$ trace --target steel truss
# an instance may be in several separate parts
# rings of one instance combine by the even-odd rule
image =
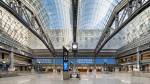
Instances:
[[[1,44],[0,49],[8,51],[12,51],[11,50],[13,46],[13,52],[17,54],[31,57],[32,55],[32,50],[29,48],[22,45],[18,42],[9,36],[6,32],[2,32],[0,35],[0,46]]]
[[[107,23],[103,32],[97,45],[95,49],[95,55],[97,55],[100,51],[111,38],[112,38],[120,31],[133,19],[144,10],[150,6],[150,1],[148,0],[122,0],[114,9]],[[114,26],[113,28],[111,27]]]
[[[27,5],[24,1],[23,3],[24,0],[9,0],[6,2],[2,2],[4,1],[0,0],[0,6],[4,8],[8,11],[14,16],[29,30],[37,37],[41,40],[48,49],[53,56],[55,54],[55,50],[51,42],[50,38],[46,32],[44,31],[46,31],[37,15],[31,6],[30,8],[28,3]]]

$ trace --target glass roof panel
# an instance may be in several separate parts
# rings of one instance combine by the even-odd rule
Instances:
[[[95,49],[96,46],[103,30],[108,19],[114,8],[121,0],[80,0],[79,3],[78,21],[78,29],[77,40],[79,44],[79,49]]]
[[[101,34],[108,19],[113,9],[118,3],[121,0],[79,0],[78,15],[78,20],[77,18],[78,23],[77,28],[77,40],[79,47],[79,49],[93,49],[95,48],[97,44]],[[72,23],[73,19],[72,18],[73,14],[72,13],[72,0],[43,0],[43,4],[48,17],[46,17],[47,24],[49,29],[48,32],[55,49],[62,49],[63,44],[64,45],[71,49],[71,47],[73,39],[72,32],[73,34],[72,28],[73,30]]]
[[[72,38],[72,18],[71,20],[72,16],[71,18],[72,14],[72,9],[71,0],[44,0],[44,5],[48,15],[49,20],[49,24],[48,26],[50,30],[49,31],[49,35],[51,39],[55,49],[62,49],[62,47],[63,45],[69,47],[67,48],[71,48],[72,40],[73,36]]]

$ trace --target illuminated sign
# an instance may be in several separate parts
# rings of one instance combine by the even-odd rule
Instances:
[[[51,59],[37,59],[36,61],[37,63],[46,64],[52,64],[53,60]]]
[[[63,48],[63,71],[68,71],[69,69],[68,57],[68,53],[69,53],[67,49],[64,47]]]
[[[77,63],[82,64],[92,64],[93,63],[93,59],[77,59]]]
[[[68,71],[69,69],[68,63],[66,62],[65,61],[63,67],[64,71]]]

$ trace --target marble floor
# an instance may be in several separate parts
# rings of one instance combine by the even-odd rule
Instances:
[[[131,74],[127,73],[106,73],[108,74],[100,73],[95,74],[93,73],[81,73],[81,78],[80,80],[76,79],[66,80],[62,80],[62,74],[52,73],[49,73],[45,74],[24,74],[20,76],[15,77],[1,78],[0,79],[0,84],[150,84],[150,78],[142,77],[133,77]]]

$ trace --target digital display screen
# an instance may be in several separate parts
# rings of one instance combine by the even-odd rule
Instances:
[[[93,60],[91,59],[77,59],[77,63],[82,64],[92,64],[93,62]]]
[[[63,67],[64,71],[68,71],[69,67],[67,62],[64,62],[64,63]]]

